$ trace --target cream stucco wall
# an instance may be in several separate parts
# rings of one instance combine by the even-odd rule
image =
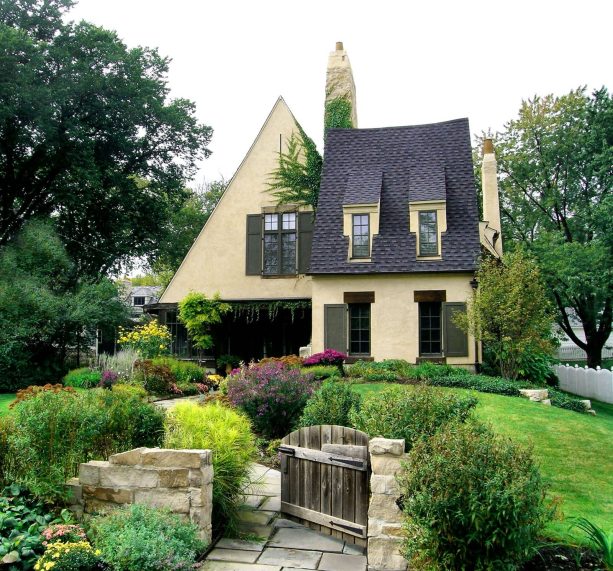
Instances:
[[[466,302],[472,291],[470,283],[474,274],[466,273],[460,274],[446,273],[444,274],[431,274],[351,276],[316,276],[313,280],[312,319],[312,352],[324,351],[324,304],[343,304],[345,292],[356,292],[375,291],[375,301],[371,307],[371,356],[377,361],[389,358],[401,358],[414,363],[419,355],[418,337],[418,303],[414,302],[414,290],[446,290],[446,302]],[[468,338],[468,357],[447,357],[447,363],[461,365],[473,365],[475,361],[475,343],[473,337]]]
[[[266,190],[270,174],[278,165],[280,144],[285,147],[293,132],[297,132],[296,120],[284,100],[279,98],[248,153],[232,179],[225,193],[161,298],[159,303],[176,303],[192,290],[211,295],[218,291],[223,299],[232,300],[311,298],[311,278],[303,275],[295,277],[274,278],[246,275],[246,218],[248,214],[258,214],[264,210],[274,209],[276,201],[273,195]]]

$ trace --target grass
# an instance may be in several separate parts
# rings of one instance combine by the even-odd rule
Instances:
[[[15,398],[15,393],[9,393],[7,394],[0,394],[0,416],[7,414],[9,411],[9,405]]]
[[[552,522],[547,529],[547,535],[556,540],[575,541],[581,536],[577,530],[568,532],[572,522],[571,517],[584,517],[607,531],[613,529],[613,463],[609,445],[613,440],[613,405],[595,402],[591,405],[598,412],[595,417],[558,408],[544,406],[521,398],[473,392],[480,401],[475,413],[479,419],[491,424],[498,433],[511,437],[514,441],[533,444],[535,454],[543,475],[550,487],[550,497],[559,499],[562,519]],[[389,384],[357,384],[353,389],[363,394],[379,391]],[[443,389],[458,391],[466,391],[462,389]]]

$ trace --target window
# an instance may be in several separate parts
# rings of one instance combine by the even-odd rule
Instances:
[[[360,303],[358,304],[349,304],[349,331],[350,335],[349,342],[349,351],[351,354],[370,355],[370,313],[371,305],[368,303]]]
[[[136,306],[144,306],[145,304],[145,297],[143,296],[137,296],[133,297],[133,305]]]
[[[370,253],[369,240],[370,236],[369,231],[369,214],[353,214],[352,219],[352,258],[366,258],[370,257]]]
[[[419,335],[420,355],[439,355],[442,353],[441,316],[441,302],[423,302],[419,304]]]
[[[438,256],[438,239],[437,216],[437,211],[419,211],[419,256]]]
[[[265,214],[263,221],[264,228],[263,243],[263,271],[264,275],[291,275],[296,274],[296,213],[288,213],[276,214]]]

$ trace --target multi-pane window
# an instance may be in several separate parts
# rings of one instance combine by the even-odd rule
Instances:
[[[352,218],[352,258],[368,258],[370,254],[369,239],[370,239],[369,230],[369,214],[354,214]]]
[[[278,214],[264,214],[263,257],[263,273],[266,275],[290,275],[296,273],[296,213],[288,213]]]
[[[441,302],[423,302],[419,304],[420,333],[419,331],[420,355],[440,355],[442,351],[441,306]]]
[[[349,342],[349,351],[351,354],[370,355],[370,315],[371,305],[368,303],[360,303],[358,304],[349,304],[349,331],[350,335]]]
[[[438,255],[438,240],[437,217],[436,211],[419,211],[419,252],[420,256],[434,256]]]
[[[133,305],[136,306],[141,306],[145,305],[145,297],[143,296],[134,296],[133,299]]]

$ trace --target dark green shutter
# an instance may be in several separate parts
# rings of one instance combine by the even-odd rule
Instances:
[[[309,212],[299,213],[298,233],[298,273],[303,274],[309,270],[312,244],[313,224],[313,213]]]
[[[262,269],[262,215],[247,215],[246,251],[246,275],[261,275]]]
[[[324,349],[333,349],[344,353],[348,350],[347,335],[347,305],[343,304],[328,304],[324,306]]]
[[[444,333],[444,350],[445,356],[456,357],[468,356],[468,338],[466,333],[456,325],[453,318],[456,313],[466,313],[466,304],[458,302],[456,303],[443,303]]]

